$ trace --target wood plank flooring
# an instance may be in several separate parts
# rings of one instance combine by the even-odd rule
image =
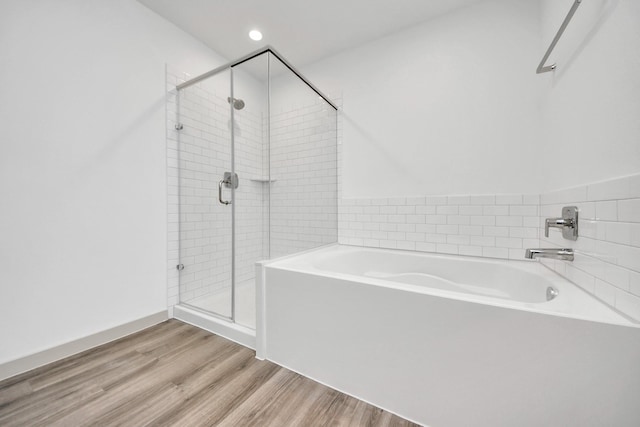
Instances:
[[[324,386],[272,363],[255,359],[253,351],[220,337],[176,320],[169,320],[153,327],[110,343],[0,382],[0,426],[333,426],[410,426],[415,425],[401,418]]]

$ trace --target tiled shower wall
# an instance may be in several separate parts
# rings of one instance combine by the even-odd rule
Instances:
[[[335,110],[314,96],[309,96],[311,105],[295,106],[272,112],[271,125],[271,229],[270,233],[271,257],[274,258],[338,241],[337,230],[338,215],[337,198],[337,147],[336,143],[337,127]]]
[[[633,318],[640,320],[640,175],[636,175],[549,193],[541,195],[541,217],[560,217],[562,206],[577,206],[579,210],[579,238],[575,241],[563,239],[559,230],[551,229],[548,238],[544,238],[544,221],[540,224],[542,245],[546,247],[570,247],[574,249],[575,257],[574,262],[547,260],[543,258],[542,262],[598,298]]]
[[[254,112],[251,105],[247,105],[243,110],[235,111],[234,117],[235,127],[235,170],[239,177],[239,184],[235,194],[235,213],[236,221],[235,225],[236,245],[236,284],[255,280],[255,262],[264,259],[267,253],[266,229],[268,225],[268,218],[269,192],[263,178],[267,173],[267,165],[264,158],[265,149],[268,140],[263,136],[263,115],[262,111]]]

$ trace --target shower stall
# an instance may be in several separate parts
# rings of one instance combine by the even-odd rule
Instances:
[[[178,251],[179,303],[174,309],[175,316],[251,346],[255,339],[256,316],[255,263],[331,243],[337,242],[337,107],[270,46],[177,85],[175,96],[175,118],[169,117],[176,129],[179,236]]]

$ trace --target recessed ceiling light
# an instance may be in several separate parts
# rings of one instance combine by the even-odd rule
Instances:
[[[261,40],[263,36],[261,32],[257,30],[252,30],[249,32],[249,36],[252,40],[256,41],[260,41]]]

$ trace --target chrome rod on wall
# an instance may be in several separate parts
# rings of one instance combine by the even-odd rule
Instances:
[[[555,70],[557,68],[555,63],[551,65],[547,66],[544,65],[569,23],[581,2],[583,0],[575,0],[569,12],[563,22],[560,28],[555,36],[541,61],[536,70],[536,73],[539,74],[546,72]]]

